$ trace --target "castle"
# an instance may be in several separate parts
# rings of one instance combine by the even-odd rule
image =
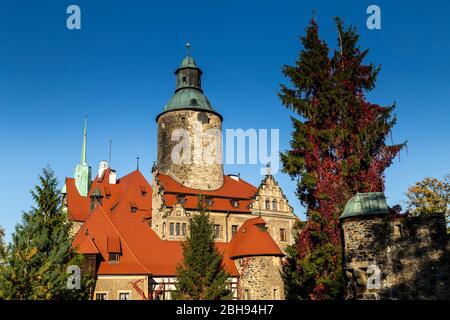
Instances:
[[[170,299],[176,279],[176,267],[182,260],[182,243],[189,231],[189,217],[197,213],[197,199],[199,195],[204,195],[213,222],[217,248],[223,255],[223,266],[230,275],[229,284],[234,299],[284,299],[284,287],[282,277],[282,261],[285,247],[293,242],[293,227],[298,219],[280,187],[269,171],[257,188],[236,175],[225,175],[223,170],[221,137],[222,117],[213,107],[203,92],[201,85],[202,72],[188,52],[176,72],[176,87],[175,94],[157,117],[158,139],[157,161],[152,170],[151,184],[138,169],[119,179],[107,161],[101,161],[95,178],[91,179],[91,169],[86,160],[86,123],[84,131],[81,162],[75,167],[74,178],[66,178],[63,190],[65,208],[74,226],[74,248],[85,256],[86,270],[92,270],[96,280],[92,298],[113,300],[122,299]],[[179,134],[184,135],[189,143],[175,160],[173,152],[178,146],[173,137]],[[211,133],[199,145],[194,136],[199,132]],[[209,151],[207,158],[203,153],[206,147]]]

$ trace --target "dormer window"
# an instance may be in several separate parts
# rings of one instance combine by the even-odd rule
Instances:
[[[119,253],[109,253],[109,263],[114,264],[120,263],[119,262]]]
[[[136,213],[138,209],[137,204],[135,202],[131,202],[130,205],[131,211],[132,213]]]
[[[141,185],[140,187],[141,195],[142,196],[146,196],[147,192],[146,188],[144,188],[146,187]]]
[[[183,195],[178,195],[177,198],[177,203],[178,203],[182,205],[184,205],[186,201],[186,197]]]
[[[267,231],[267,226],[266,228],[265,224],[256,224],[256,226],[260,231],[265,232]]]
[[[236,208],[240,207],[239,206],[239,201],[235,199],[231,200],[231,205]]]
[[[97,188],[96,188],[91,195],[91,211],[93,211],[97,205],[102,205],[102,199],[103,197],[99,189]]]

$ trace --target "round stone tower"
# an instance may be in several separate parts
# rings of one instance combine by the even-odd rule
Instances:
[[[203,190],[215,190],[220,188],[223,184],[222,137],[222,116],[214,110],[201,88],[201,78],[202,72],[193,59],[189,54],[189,47],[187,43],[187,54],[179,68],[175,71],[176,79],[176,87],[175,94],[164,108],[163,112],[158,115],[156,119],[158,126],[158,144],[157,167],[158,172],[166,174],[187,187]]]

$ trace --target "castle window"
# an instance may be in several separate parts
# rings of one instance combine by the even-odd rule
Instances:
[[[394,225],[394,227],[393,234],[394,238],[402,238],[403,234],[402,232],[402,228],[401,224],[398,224]]]
[[[277,201],[274,199],[272,202],[272,208],[275,212],[277,209]]]
[[[233,236],[237,233],[238,227],[238,225],[232,225],[232,237],[235,237]]]
[[[273,300],[279,300],[278,294],[278,290],[279,289],[275,288],[273,290]]]
[[[221,229],[219,224],[215,224],[214,227],[214,234],[216,239],[217,239],[221,238],[221,234],[220,229]]]
[[[286,240],[286,230],[282,228],[280,230],[280,241],[285,242]]]
[[[245,289],[243,295],[243,300],[250,300],[250,296],[249,291],[248,289]]]
[[[186,201],[186,200],[185,196],[181,195],[178,195],[177,198],[177,203],[184,205]]]
[[[172,236],[174,235],[174,224],[173,222],[169,224],[169,235]]]
[[[186,223],[182,223],[182,231],[181,229],[182,233],[182,236],[186,236],[186,228],[187,230],[186,226],[187,227]]]
[[[130,292],[119,292],[119,300],[130,300]]]
[[[165,237],[166,235],[166,222],[163,222],[162,229],[162,237]]]
[[[212,206],[213,202],[213,198],[208,198],[210,197],[206,198],[206,202],[207,206]]]
[[[232,200],[231,201],[231,205],[236,208],[239,207],[239,201],[234,199]]]
[[[270,210],[270,200],[268,199],[266,199],[265,204],[265,208],[266,210]]]
[[[179,236],[180,234],[180,223],[176,223],[176,235]]]
[[[131,210],[132,213],[136,213],[138,209],[136,204],[135,202],[131,202],[130,204]]]
[[[97,300],[107,300],[107,293],[96,293],[95,298]]]
[[[109,253],[109,263],[119,263],[119,253]]]

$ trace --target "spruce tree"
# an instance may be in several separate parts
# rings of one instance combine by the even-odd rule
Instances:
[[[319,28],[314,18],[301,39],[303,47],[294,66],[283,66],[283,74],[291,80],[292,87],[281,85],[280,97],[283,105],[294,111],[299,117],[292,117],[293,129],[290,149],[280,155],[284,171],[297,181],[297,195],[302,205],[306,207],[307,220],[298,234],[295,244],[287,250],[288,263],[285,268],[286,292],[288,299],[333,299],[343,297],[345,284],[342,267],[341,235],[338,219],[347,201],[358,192],[384,191],[384,170],[391,164],[393,159],[405,144],[387,145],[385,141],[396,121],[396,117],[392,115],[395,105],[385,107],[366,101],[365,94],[374,88],[377,75],[381,69],[371,64],[363,64],[369,50],[361,50],[358,45],[358,35],[354,27],[344,28],[342,21],[336,18],[338,48],[331,53],[327,43],[319,37]]]
[[[214,242],[215,237],[214,233],[213,224],[208,213],[203,196],[199,196],[198,203],[198,212],[191,217],[189,221],[189,235],[183,245],[183,261],[177,268],[177,276],[176,291],[173,296],[174,299],[197,300],[216,300],[228,298],[230,294],[227,283],[229,276],[223,268],[223,257],[217,249]]]
[[[3,264],[4,264],[4,260],[6,253],[6,246],[4,241],[5,231],[0,225],[0,269]]]
[[[45,300],[52,299],[80,299],[89,298],[91,279],[86,275],[81,275],[81,289],[68,289],[68,278],[73,274],[67,273],[68,267],[73,265],[82,266],[82,257],[76,254],[71,245],[73,240],[69,233],[71,225],[62,209],[62,203],[60,193],[57,188],[58,182],[51,168],[45,168],[39,178],[41,184],[36,186],[31,193],[35,204],[30,211],[23,213],[22,223],[18,224],[12,237],[12,241],[8,247],[5,257],[5,263],[0,270],[0,298],[7,299]]]

